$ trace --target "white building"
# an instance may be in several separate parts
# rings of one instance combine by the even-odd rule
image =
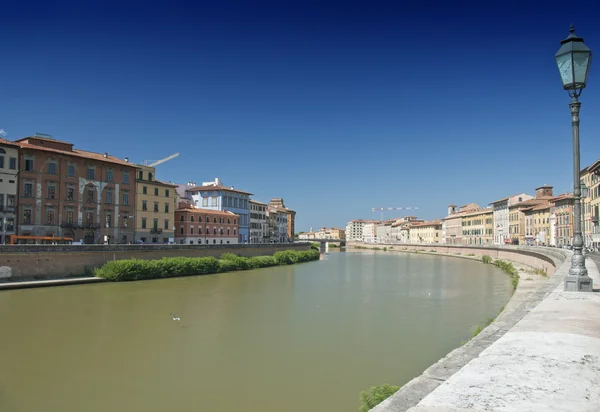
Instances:
[[[275,207],[269,206],[267,208],[267,218],[269,233],[268,243],[285,243],[289,241],[288,236],[288,213],[279,210]]]
[[[511,236],[509,232],[510,223],[509,220],[509,206],[535,198],[533,196],[522,193],[516,195],[503,198],[489,204],[493,206],[494,236],[494,244],[498,245],[502,245],[511,240]]]
[[[250,243],[268,243],[269,235],[269,225],[267,219],[267,209],[268,205],[254,200],[249,200],[250,208]]]
[[[0,138],[0,244],[8,243],[8,236],[15,234],[17,218],[17,193],[18,183],[17,179],[18,173],[18,145],[4,139]]]
[[[361,220],[351,220],[346,226],[345,235],[347,241],[356,241],[363,242],[363,228],[366,223],[371,221]]]
[[[365,223],[363,227],[363,242],[368,243],[377,243],[377,228],[378,222],[372,221],[371,222]]]
[[[379,243],[392,243],[392,237],[391,233],[392,231],[392,225],[394,222],[394,220],[384,222],[380,222],[377,224],[376,231],[377,238]]]

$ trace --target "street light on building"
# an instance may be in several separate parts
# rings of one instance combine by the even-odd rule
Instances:
[[[580,198],[581,194],[580,177],[579,113],[581,104],[578,99],[586,85],[587,78],[591,60],[591,50],[584,44],[583,39],[575,35],[575,29],[571,24],[569,37],[561,41],[561,46],[555,56],[564,89],[568,91],[571,101],[569,105],[572,117],[573,150],[574,192],[574,225],[573,254],[569,274],[565,280],[565,291],[592,291],[592,280],[588,275],[585,265],[585,258],[582,253],[583,243],[581,228],[581,209]]]

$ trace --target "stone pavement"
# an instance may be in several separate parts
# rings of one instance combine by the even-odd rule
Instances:
[[[502,333],[502,317],[482,332],[483,337],[474,339],[472,349],[456,350],[455,359],[469,350],[476,350],[477,344],[490,344],[458,370],[441,370],[434,365],[423,374],[428,380],[430,389],[429,394],[425,384],[413,386],[422,393],[411,393],[411,385],[423,376],[411,381],[401,390],[372,410],[378,412],[429,412],[500,411],[504,412],[553,411],[600,411],[600,292],[600,278],[597,267],[592,259],[586,259],[586,266],[594,282],[595,292],[564,292],[563,280],[571,266],[568,258],[547,281],[547,285],[534,292],[527,302],[523,302],[526,313],[515,325]],[[414,399],[422,399],[415,406]],[[494,334],[502,335],[494,340]],[[414,402],[407,402],[412,397]],[[511,312],[517,313],[518,308]]]

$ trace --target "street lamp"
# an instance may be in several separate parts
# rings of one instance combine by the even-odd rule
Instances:
[[[582,180],[580,184],[582,207],[581,219],[582,217],[582,232],[583,244],[582,253],[585,257],[587,254],[586,236],[585,221],[585,200],[589,195],[589,189]]]
[[[579,113],[581,104],[578,99],[586,83],[591,60],[591,51],[584,43],[582,38],[575,36],[575,28],[571,24],[569,36],[561,42],[561,46],[555,56],[564,89],[568,91],[569,95],[572,99],[569,105],[572,117],[574,189],[574,227],[573,254],[569,274],[565,280],[565,291],[592,291],[592,280],[588,275],[585,265],[585,258],[582,253],[583,241],[581,229],[581,212],[580,197],[581,193],[580,180],[580,154],[579,131]]]

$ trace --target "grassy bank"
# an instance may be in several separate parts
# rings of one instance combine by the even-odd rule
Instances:
[[[242,257],[231,253],[222,254],[220,259],[209,257],[187,258],[188,257],[165,258],[154,260],[131,259],[111,261],[94,270],[94,275],[98,277],[113,281],[128,281],[163,278],[220,273],[238,270],[244,270],[299,263],[318,260],[320,255],[318,251],[312,250],[303,251],[288,250],[276,252],[273,256]]]

